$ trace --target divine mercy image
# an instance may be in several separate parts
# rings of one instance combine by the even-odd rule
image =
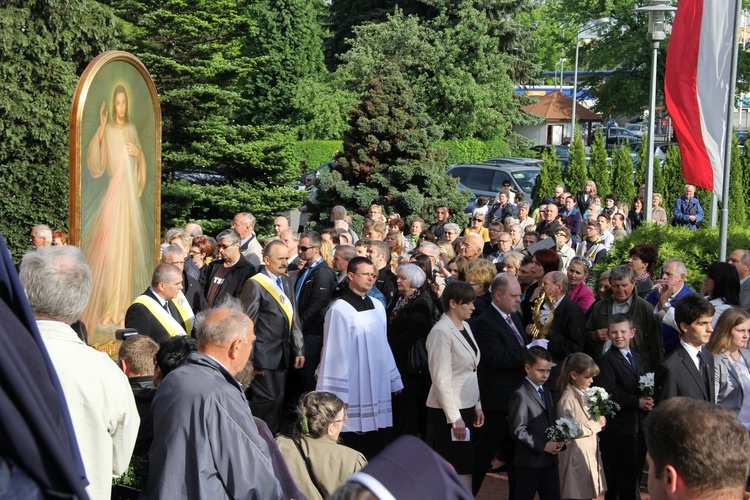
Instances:
[[[116,78],[107,95],[105,89],[101,89],[102,99],[90,94],[84,112],[84,134],[92,128],[90,107],[96,107],[98,119],[93,134],[83,136],[82,165],[82,248],[93,275],[93,286],[90,300],[83,319],[89,332],[95,334],[111,333],[122,326],[127,308],[135,297],[148,287],[154,258],[154,165],[153,144],[147,152],[139,134],[138,122],[132,118],[139,113],[153,119],[152,103],[148,91],[134,92],[132,88],[146,83],[133,81],[141,76],[134,69],[125,72],[135,74],[136,78]],[[117,61],[105,67],[94,79],[94,84],[102,73],[111,67],[132,68],[129,64]],[[102,78],[107,82],[113,78]]]

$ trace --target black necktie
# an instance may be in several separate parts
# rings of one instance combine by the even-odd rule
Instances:
[[[632,355],[630,351],[628,351],[626,355],[626,357],[628,361],[633,372],[636,372],[636,368],[634,360]]]
[[[539,387],[538,390],[543,406],[546,410],[547,406],[547,405],[544,391],[542,387]]]

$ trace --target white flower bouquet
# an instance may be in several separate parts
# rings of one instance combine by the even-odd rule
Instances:
[[[612,400],[605,389],[598,387],[591,387],[585,391],[585,400],[593,420],[597,420],[602,416],[612,417],[620,410],[620,405]]]
[[[574,420],[562,418],[560,418],[555,421],[555,425],[547,428],[546,433],[547,438],[555,442],[568,443],[579,435],[580,429],[578,422]]]
[[[639,379],[638,385],[641,392],[644,397],[652,397],[654,394],[655,379],[654,378],[654,372],[650,372],[641,376]]]

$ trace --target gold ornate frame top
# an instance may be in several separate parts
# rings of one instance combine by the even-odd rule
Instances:
[[[162,119],[157,90],[147,69],[139,59],[130,53],[122,51],[107,51],[96,57],[87,67],[80,78],[73,98],[70,119],[69,173],[70,179],[69,206],[69,241],[71,245],[81,246],[82,218],[81,189],[83,126],[82,128],[83,111],[93,79],[103,67],[113,62],[120,61],[128,63],[140,73],[150,92],[156,124],[155,165],[155,194],[156,208],[154,232],[155,236],[155,249],[154,262],[158,263],[159,256],[158,252],[160,237],[161,184],[157,181],[161,178],[161,152],[162,142],[161,127]]]

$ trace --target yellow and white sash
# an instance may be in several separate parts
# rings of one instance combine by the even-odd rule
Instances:
[[[285,313],[289,322],[289,326],[291,330],[293,319],[293,309],[289,298],[284,294],[279,292],[273,280],[264,273],[258,273],[251,278],[260,284],[277,302]]]
[[[195,321],[195,315],[190,305],[182,291],[179,291],[178,296],[172,299],[172,303],[176,308],[183,319],[183,326],[188,335],[190,335]]]
[[[171,337],[186,334],[183,328],[166,310],[158,301],[151,297],[146,295],[140,295],[135,299],[134,303],[138,303],[144,305],[149,310],[165,329]]]

